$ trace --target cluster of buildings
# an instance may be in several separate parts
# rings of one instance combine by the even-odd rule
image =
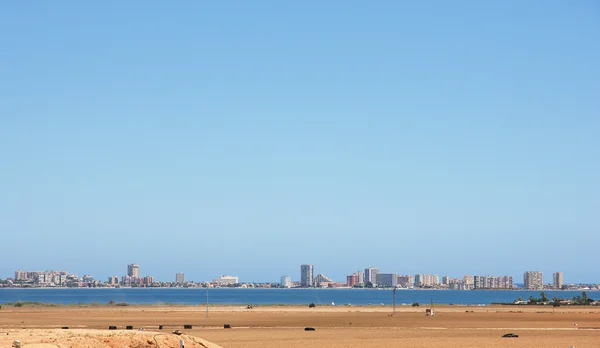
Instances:
[[[393,273],[386,273],[380,272],[378,268],[371,267],[361,271],[356,272],[346,277],[346,283],[347,287],[382,287],[387,288],[391,287],[408,288],[452,289],[457,290],[484,289],[510,289],[514,288],[512,276],[469,275],[465,275],[462,279],[445,276],[441,277],[436,274],[426,274],[404,275]]]
[[[109,276],[106,282],[96,280],[90,275],[78,276],[65,271],[27,271],[17,270],[14,277],[0,283],[0,287],[208,287],[225,287],[241,285],[237,276],[224,275],[207,282],[199,283],[187,282],[184,273],[175,273],[175,282],[157,282],[153,276],[141,276],[140,271],[140,266],[136,263],[127,265],[127,274],[121,277],[117,276]],[[246,284],[244,287],[258,287],[254,283],[250,286]]]
[[[140,277],[140,268],[138,264],[128,264],[127,267],[127,274],[121,277],[121,281],[117,276],[112,276],[108,278],[107,284],[111,286],[116,286],[139,287],[148,287],[152,286],[155,282],[154,276],[148,276]]]
[[[28,271],[16,270],[14,278],[1,282],[0,286],[19,287],[266,287],[295,288],[407,288],[468,290],[477,289],[517,289],[512,276],[472,275],[465,275],[461,278],[441,277],[436,274],[424,274],[406,275],[382,272],[377,267],[370,267],[347,276],[345,282],[337,282],[323,274],[315,274],[313,264],[303,264],[300,268],[300,281],[293,281],[289,275],[282,276],[279,283],[240,283],[238,276],[223,275],[210,281],[198,283],[186,281],[184,273],[176,273],[174,282],[156,282],[153,276],[141,276],[139,264],[128,264],[127,269],[127,275],[120,277],[111,275],[106,282],[96,280],[90,275],[78,276],[65,271]],[[523,289],[530,290],[557,290],[600,289],[600,285],[565,285],[563,272],[553,272],[552,283],[544,284],[542,272],[534,271],[528,271],[523,274]]]
[[[524,272],[524,289],[532,290],[555,289],[565,289],[564,278],[563,272],[554,272],[553,274],[552,283],[544,284],[543,280],[543,276],[542,272],[534,271]]]
[[[184,273],[175,273],[175,282],[169,282],[165,283],[161,282],[156,282],[153,276],[140,277],[140,268],[138,264],[129,264],[127,267],[127,275],[122,277],[120,283],[117,276],[109,277],[108,284],[112,286],[122,286],[133,287],[137,286],[146,287],[161,287],[165,286],[172,287],[192,287],[196,285],[194,282],[186,282]],[[229,286],[239,284],[239,280],[237,276],[224,275],[203,284],[204,287],[209,285],[214,287]]]
[[[52,287],[85,287],[95,283],[94,278],[90,275],[84,275],[83,278],[65,271],[57,271],[53,270],[43,271],[27,271],[17,270],[15,272],[15,276],[12,280],[13,283],[24,284],[27,286]]]
[[[19,270],[15,271],[15,275],[13,279],[8,278],[9,285],[17,287],[110,287],[127,286],[131,287],[144,286],[152,286],[155,282],[154,277],[150,276],[140,277],[139,265],[135,264],[131,264],[127,266],[127,275],[120,278],[117,276],[112,276],[105,282],[94,279],[92,275],[85,275],[81,277],[66,271],[57,271],[53,270],[43,271],[25,271]]]
[[[210,282],[211,285],[216,286],[224,286],[240,284],[237,276],[236,276],[223,275],[219,277],[214,279]]]
[[[139,265],[135,264],[130,264],[127,268],[127,276],[122,277],[121,283],[116,285],[131,286],[136,284],[140,286],[162,286],[166,283],[159,282],[156,282],[153,276],[140,277],[139,269]],[[237,276],[223,275],[217,278],[216,278],[209,282],[203,283],[204,287],[209,285],[214,287],[225,286],[229,286],[239,284],[239,280]],[[195,283],[191,282],[186,282],[184,273],[175,273],[175,283],[169,282],[165,284],[172,286],[183,286],[187,287],[194,286]],[[109,284],[111,279],[116,281],[116,277],[109,277]]]
[[[346,282],[341,284],[322,274],[314,275],[314,266],[310,264],[305,264],[300,266],[300,281],[292,281],[289,276],[282,276],[279,286],[285,288],[291,288],[295,287],[306,288],[340,287],[359,288],[408,288],[468,290],[479,289],[491,289],[506,290],[519,288],[513,282],[513,276],[473,275],[465,275],[461,278],[452,278],[448,276],[441,277],[436,274],[424,274],[406,275],[382,272],[377,267],[370,267],[362,271],[358,271],[346,276]],[[565,289],[563,272],[554,272],[552,284],[543,284],[542,272],[524,272],[524,289],[532,290],[549,289]]]
[[[277,287],[284,288],[329,288],[346,287],[345,283],[341,283],[335,281],[329,277],[323,274],[314,274],[314,265],[306,264],[301,266],[301,272],[299,281],[292,281],[291,277],[287,275],[282,276],[279,284],[273,284]]]

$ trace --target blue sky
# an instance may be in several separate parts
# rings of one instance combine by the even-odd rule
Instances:
[[[552,271],[563,271],[567,282],[600,282],[597,266],[597,238],[600,227],[600,5],[594,0],[541,1],[384,1],[373,3],[350,1],[283,3],[277,1],[203,2],[193,1],[13,2],[0,5],[0,230],[2,237],[0,277],[9,277],[16,270],[64,269],[101,278],[125,273],[127,263],[138,262],[142,274],[173,281],[175,272],[185,272],[189,280],[208,280],[222,274],[237,274],[241,280],[276,281],[285,273],[299,279],[300,263],[314,263],[316,272],[341,280],[351,272],[371,266],[396,273],[479,274],[512,275],[519,281],[526,270],[542,270],[550,283]]]

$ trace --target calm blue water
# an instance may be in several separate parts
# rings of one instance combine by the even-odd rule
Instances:
[[[127,289],[0,289],[0,304],[9,302],[28,301],[63,304],[92,303],[125,302],[133,304],[155,304],[162,303],[185,304],[204,304],[206,300],[206,289],[186,289],[152,288],[132,289]],[[307,304],[313,302],[317,304],[329,304],[333,302],[337,305],[350,304],[357,305],[380,304],[392,305],[393,299],[392,290],[358,289],[237,289],[220,288],[208,290],[210,304]],[[539,297],[540,291],[484,291],[432,290],[397,290],[397,304],[418,302],[426,304],[432,301],[439,304],[489,304],[495,302],[512,302],[520,296],[526,299],[530,296]],[[577,291],[545,291],[548,297],[570,298],[582,294]],[[590,298],[600,298],[600,292],[587,292]]]

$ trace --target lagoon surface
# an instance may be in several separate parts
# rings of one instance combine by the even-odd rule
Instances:
[[[6,288],[0,290],[0,304],[21,301],[26,301],[61,304],[86,304],[95,303],[106,304],[111,301],[135,304],[159,304],[163,303],[195,305],[206,303],[207,291],[201,288],[43,288]],[[207,290],[209,304],[253,304],[257,305],[274,304],[297,305],[310,303],[331,305],[332,301],[337,305],[377,305],[381,304],[392,305],[394,292],[390,289],[276,289],[212,288]],[[527,299],[531,296],[539,297],[540,291],[500,290],[398,290],[396,296],[396,304],[409,304],[415,302],[424,304],[432,302],[440,304],[484,305],[500,302],[511,302],[520,297]],[[545,291],[548,297],[570,298],[581,295],[581,291]],[[592,299],[600,298],[600,292],[587,292]]]

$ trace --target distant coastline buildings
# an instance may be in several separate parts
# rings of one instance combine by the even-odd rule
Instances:
[[[474,278],[473,289],[513,289],[513,280],[512,276],[483,276],[475,275]]]
[[[291,277],[286,275],[281,277],[280,286],[282,288],[291,288],[292,283],[291,278]]]
[[[41,287],[55,286],[68,287],[73,287],[85,284],[85,281],[93,281],[93,277],[89,276],[90,275],[85,276],[85,280],[75,275],[65,271],[24,271],[20,270],[15,271],[15,281],[22,283],[27,283],[34,284]]]
[[[397,283],[399,287],[406,288],[413,288],[414,286],[414,276],[408,275],[399,275],[398,278]]]
[[[108,276],[105,281],[96,280],[90,273],[80,277],[65,271],[24,271],[19,269],[14,272],[14,278],[0,279],[0,287],[187,287],[217,287],[304,288],[369,288],[373,287],[386,289],[395,288],[411,289],[492,290],[515,290],[519,289],[534,290],[600,290],[600,284],[564,284],[564,272],[554,272],[552,276],[552,283],[543,284],[543,276],[541,272],[533,271],[524,272],[523,277],[524,285],[520,287],[513,283],[513,276],[475,275],[466,274],[461,278],[455,278],[445,275],[418,273],[414,275],[400,274],[393,272],[382,272],[376,267],[369,267],[362,271],[358,271],[346,276],[345,282],[338,282],[323,273],[314,275],[314,266],[310,264],[304,264],[300,266],[300,280],[293,280],[289,275],[282,275],[279,282],[251,283],[240,283],[238,276],[224,275],[209,281],[199,282],[187,281],[183,272],[175,274],[175,281],[159,282],[152,276],[141,276],[140,271],[140,266],[134,263],[127,265],[127,275],[121,277],[115,276]]]
[[[372,285],[376,284],[376,277],[379,272],[379,269],[374,267],[369,267],[371,268],[366,268],[364,272],[364,283],[365,285],[370,283]]]
[[[463,280],[463,285],[464,285],[466,289],[470,289],[474,288],[474,276],[467,274],[469,275],[464,275]]]
[[[396,273],[377,273],[376,276],[376,283],[377,287],[396,287],[398,283],[398,277]]]
[[[237,276],[236,276],[223,275],[219,277],[214,279],[211,283],[218,285],[228,285],[239,284],[239,280]]]
[[[346,287],[372,287],[391,288],[396,287],[409,289],[416,288],[450,289],[457,290],[486,289],[515,289],[512,276],[469,275],[465,275],[462,279],[445,276],[441,277],[441,282],[439,276],[435,274],[430,274],[400,275],[393,273],[389,273],[379,272],[378,268],[373,267],[365,269],[365,284],[360,284],[358,271],[346,277]],[[374,283],[368,281],[373,274],[376,278]]]
[[[542,272],[534,271],[529,271],[524,273],[524,288],[530,290],[539,290],[543,289],[543,279]]]
[[[420,287],[434,287],[440,284],[440,280],[438,275],[434,274],[416,274],[414,279],[415,283],[415,286]]]
[[[554,289],[562,289],[564,285],[564,281],[563,272],[557,272],[553,273],[553,285]]]
[[[313,265],[311,264],[304,264],[302,265],[301,266],[301,282],[300,280],[301,287],[313,287],[314,283],[313,277],[314,269]]]
[[[131,278],[139,278],[139,265],[137,264],[129,264],[127,268],[127,276]]]

